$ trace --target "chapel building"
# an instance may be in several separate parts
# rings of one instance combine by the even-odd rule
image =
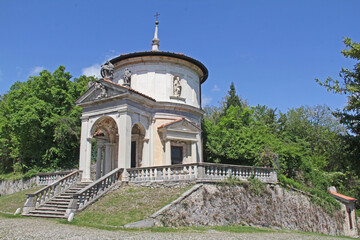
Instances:
[[[93,148],[97,148],[96,165],[96,180],[117,168],[131,168],[146,167],[203,162],[202,151],[201,122],[203,111],[201,107],[201,84],[205,82],[208,76],[208,70],[202,63],[183,54],[159,51],[158,26],[159,22],[155,21],[155,35],[152,41],[152,50],[121,55],[105,63],[101,70],[102,79],[89,84],[89,88],[75,103],[83,108],[82,118],[79,169],[83,171],[82,181],[91,181],[91,165],[92,153],[96,152]]]

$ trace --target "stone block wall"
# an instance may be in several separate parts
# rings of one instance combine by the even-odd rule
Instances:
[[[19,180],[0,180],[0,196],[17,192],[28,189],[35,185],[36,185],[36,177],[31,178],[26,180],[21,179]]]
[[[343,226],[344,216],[341,211],[336,212],[332,216],[323,211],[322,208],[310,202],[308,197],[298,192],[287,190],[277,185],[273,186],[267,185],[265,192],[261,196],[248,191],[243,186],[220,186],[213,184],[207,184],[198,188],[180,201],[177,201],[154,218],[154,224],[158,226],[195,226],[218,225],[241,225],[260,226],[321,233],[333,235],[344,235],[344,231]]]

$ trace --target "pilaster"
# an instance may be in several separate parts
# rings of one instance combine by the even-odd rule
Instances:
[[[197,161],[197,142],[192,142],[191,145],[191,163],[196,163]]]
[[[123,168],[130,168],[131,156],[131,139],[132,121],[131,117],[128,112],[122,112],[118,118],[117,121],[119,133],[118,135],[119,139],[118,160],[118,167]]]
[[[171,141],[167,139],[165,142],[165,165],[171,165]]]
[[[89,138],[90,133],[89,124],[89,119],[87,118],[82,118],[81,129],[80,153],[79,162],[79,170],[83,170],[82,176],[82,180],[80,181],[91,181],[90,176],[91,153],[91,138]]]

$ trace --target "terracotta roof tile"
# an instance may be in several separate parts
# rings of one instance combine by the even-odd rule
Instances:
[[[104,132],[102,130],[98,130],[93,136],[94,137],[101,136],[105,136]]]
[[[176,120],[160,125],[162,126],[159,126],[158,129],[160,129],[167,126],[172,124],[183,120],[184,119],[186,118],[181,118]]]
[[[352,201],[356,200],[357,199],[347,196],[346,196],[342,194],[336,193],[338,192],[330,191],[329,189],[329,193],[333,195],[343,199],[345,200]]]
[[[196,124],[187,120],[183,117],[182,118],[172,121],[168,123],[166,123],[158,127],[158,129],[164,128],[165,127],[174,123],[179,122],[183,120],[185,120],[200,130],[202,129]]]
[[[103,78],[103,80],[109,83],[125,88],[131,91],[147,98],[151,100],[156,101],[155,99],[142,93],[135,90],[129,87],[124,86],[117,83],[111,81],[107,79]]]

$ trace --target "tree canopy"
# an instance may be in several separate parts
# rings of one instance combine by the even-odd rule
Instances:
[[[204,138],[204,156],[207,161],[235,164],[278,168],[281,175],[304,184],[309,187],[318,189],[325,193],[330,185],[335,185],[344,193],[348,193],[354,196],[358,196],[360,191],[356,190],[360,184],[357,179],[353,178],[355,173],[347,168],[356,160],[351,158],[348,136],[345,126],[334,116],[330,108],[324,105],[319,105],[314,107],[306,106],[290,109],[284,113],[265,106],[235,105],[225,102],[235,98],[229,94],[236,92],[233,84],[228,95],[224,99],[223,107],[206,107],[202,126]]]
[[[25,172],[31,169],[52,169],[71,168],[75,166],[78,160],[81,108],[75,105],[75,101],[87,88],[89,77],[82,76],[71,81],[72,77],[69,72],[65,72],[65,67],[61,66],[52,73],[45,70],[40,72],[39,76],[32,76],[25,82],[17,82],[11,86],[10,91],[1,97],[0,108],[0,173],[5,173],[13,171],[18,172]]]
[[[344,43],[348,49],[343,50],[342,53],[346,58],[350,58],[356,61],[353,70],[343,68],[338,75],[342,78],[342,81],[336,80],[330,77],[329,77],[324,81],[322,82],[318,79],[315,80],[322,86],[326,87],[328,91],[331,91],[338,94],[345,94],[348,99],[347,105],[341,110],[335,111],[335,116],[339,117],[341,122],[353,133],[356,135],[360,134],[360,71],[360,44],[355,42],[348,38],[345,38]]]

